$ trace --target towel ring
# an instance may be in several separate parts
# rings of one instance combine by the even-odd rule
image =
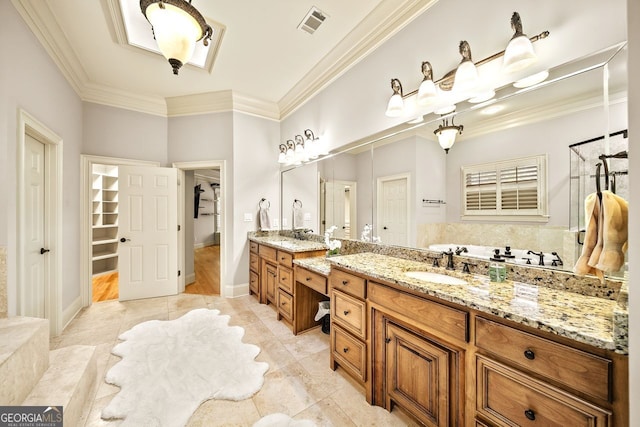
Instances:
[[[296,207],[302,208],[303,206],[301,201],[297,199],[294,199],[293,205],[294,209]]]
[[[603,197],[602,196],[601,189],[601,184],[600,180],[601,176],[601,171],[602,163],[597,163],[596,166],[595,178],[596,182],[596,191],[599,198]]]
[[[264,198],[262,198],[259,203],[259,207],[262,208],[264,208],[263,203],[266,202],[267,204],[266,209],[270,208],[270,202]]]

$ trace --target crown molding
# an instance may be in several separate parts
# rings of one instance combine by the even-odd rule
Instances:
[[[278,103],[266,101],[251,97],[247,95],[234,92],[233,95],[233,107],[234,111],[242,112],[243,113],[277,121],[280,121],[280,111],[277,104]]]
[[[80,97],[83,101],[90,102],[143,113],[167,117],[167,104],[164,98],[158,97],[145,96],[102,85],[92,84],[85,84],[81,90]]]
[[[366,16],[360,24],[352,31],[334,48],[283,97],[278,103],[281,113],[281,121],[289,116],[319,92],[365,57],[372,51],[402,29],[439,0],[390,0],[382,3]]]
[[[167,117],[175,117],[200,114],[225,112],[233,110],[233,94],[231,90],[223,90],[225,91],[210,92],[190,95],[173,97],[166,98],[167,112]]]

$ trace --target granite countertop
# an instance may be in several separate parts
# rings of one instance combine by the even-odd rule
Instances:
[[[292,253],[297,252],[303,252],[321,250],[328,250],[327,246],[323,243],[311,240],[301,240],[275,234],[270,234],[265,236],[249,236],[249,240],[278,249],[282,249]]]
[[[320,274],[324,276],[328,277],[331,269],[331,265],[327,258],[323,256],[324,257],[318,257],[302,258],[293,260],[293,263],[300,266]]]
[[[352,255],[336,256],[326,259],[330,264],[391,283],[453,303],[572,339],[579,342],[624,354],[628,354],[627,342],[616,340],[621,336],[619,324],[614,328],[614,314],[619,312],[621,308],[616,301],[555,289],[507,280],[501,283],[490,282],[487,276],[474,275],[448,271],[443,268],[435,268],[426,263],[371,253],[361,253]],[[430,271],[456,277],[468,281],[467,285],[445,285],[412,278],[404,274],[408,271]]]

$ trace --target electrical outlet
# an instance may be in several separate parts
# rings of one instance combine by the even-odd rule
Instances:
[[[252,222],[253,220],[252,214],[250,213],[244,213],[244,222]]]
[[[272,222],[272,226],[277,229],[279,226],[279,222],[278,218],[274,218]]]

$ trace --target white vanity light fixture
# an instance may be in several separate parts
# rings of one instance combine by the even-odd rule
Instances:
[[[468,99],[472,102],[483,102],[495,95],[495,89],[486,84],[482,85],[479,72],[480,66],[504,56],[502,70],[507,73],[511,73],[522,70],[536,62],[537,58],[533,50],[532,43],[548,37],[550,33],[546,31],[530,38],[522,33],[522,24],[518,13],[514,12],[511,19],[511,25],[514,30],[513,36],[505,49],[474,63],[471,57],[470,46],[466,41],[460,42],[459,49],[463,59],[456,69],[449,72],[437,81],[433,80],[431,64],[427,61],[422,61],[422,72],[424,77],[418,89],[405,94],[400,81],[396,78],[391,80],[392,95],[388,102],[385,114],[389,117],[399,117],[403,115],[413,115],[415,111],[407,111],[409,104],[423,107],[419,114],[426,114],[432,112],[439,114],[448,107],[452,112],[455,108],[452,104]],[[441,99],[444,94],[448,95],[449,101],[445,102]],[[410,103],[406,102],[415,98],[415,102]],[[435,89],[435,97],[432,85]]]
[[[308,150],[310,159],[317,159],[320,153],[320,147],[321,143],[320,138],[317,138],[311,129],[305,129],[303,133],[305,137],[305,145]]]
[[[504,52],[503,65],[504,70],[510,73],[521,70],[531,65],[537,61],[537,57],[533,48],[532,42],[523,32],[521,19],[518,12],[513,12],[511,20],[511,26],[514,31],[514,35],[508,44]],[[547,31],[543,38],[549,33]]]
[[[402,86],[400,80],[394,77],[391,81],[391,87],[393,91],[393,94],[389,100],[386,112],[386,116],[391,117],[398,117],[402,115],[404,107],[403,95]]]
[[[296,135],[294,138],[295,142],[294,159],[296,164],[300,164],[301,162],[305,162],[309,160],[308,150],[305,147],[305,143],[303,137],[300,135]]]
[[[191,5],[191,0],[140,0],[140,7],[141,11],[151,25],[154,36],[160,50],[172,67],[173,74],[177,75],[180,68],[191,59],[197,42],[203,40],[204,46],[208,46],[214,31],[211,26],[207,24],[204,18],[196,8]]]
[[[279,146],[279,150],[278,163],[282,164],[286,164],[288,161],[286,154],[287,152],[287,146],[284,144],[280,144]]]
[[[444,150],[447,155],[449,150],[453,145],[457,135],[462,133],[463,125],[458,126],[454,124],[452,116],[450,125],[447,118],[443,119],[443,123],[433,132],[437,137],[440,145]]]

